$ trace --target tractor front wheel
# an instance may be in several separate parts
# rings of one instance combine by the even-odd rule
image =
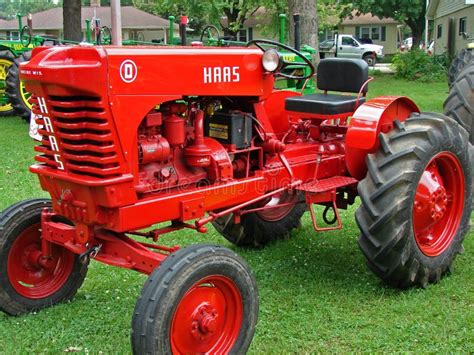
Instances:
[[[44,208],[51,208],[51,200],[38,199],[24,201],[11,206],[2,212],[0,216],[0,310],[11,315],[19,315],[54,305],[71,299],[82,284],[87,272],[87,266],[81,263],[78,256],[64,248],[56,245],[52,246],[52,257],[48,259],[43,259],[41,251],[41,213]]]
[[[14,62],[9,69],[7,78],[6,79],[6,93],[17,114],[27,121],[29,122],[30,118],[32,105],[28,99],[32,96],[26,89],[24,83],[20,80],[19,75],[19,65],[23,62],[29,61],[31,58],[31,51],[27,51],[17,58]]]
[[[300,226],[300,220],[306,209],[306,203],[298,203],[301,196],[297,194],[291,194],[286,192],[274,196],[264,203],[265,205],[252,206],[252,208],[259,207],[268,207],[270,208],[244,214],[240,217],[240,223],[236,224],[232,215],[228,215],[217,219],[212,223],[215,229],[228,240],[235,245],[245,247],[252,247],[256,248],[263,247],[272,242],[287,238],[292,230]],[[274,207],[279,205],[284,205],[281,207]]]
[[[132,349],[135,354],[211,354],[246,353],[253,337],[258,316],[258,297],[255,280],[246,263],[232,251],[223,247],[201,244],[182,249],[170,255],[149,277],[136,304],[132,321]]]
[[[2,51],[0,54],[0,117],[13,115],[15,113],[15,109],[9,100],[6,92],[7,86],[6,82],[9,69],[13,63],[15,58],[11,52],[7,51]]]
[[[403,123],[396,121],[394,129],[390,133],[380,135],[380,149],[366,158],[368,172],[366,178],[359,183],[358,189],[362,204],[356,212],[356,220],[361,231],[359,245],[367,260],[369,268],[390,285],[401,288],[416,286],[426,287],[430,283],[436,282],[451,269],[454,258],[462,249],[462,242],[469,229],[473,191],[473,174],[470,165],[470,152],[467,132],[449,117],[432,113],[414,114]]]

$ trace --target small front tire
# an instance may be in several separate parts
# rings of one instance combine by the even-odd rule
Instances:
[[[88,266],[81,263],[78,256],[58,245],[52,245],[52,258],[46,266],[40,262],[41,254],[41,213],[43,209],[51,207],[51,201],[44,199],[33,199],[20,202],[9,207],[0,214],[0,309],[10,315],[18,315],[48,307],[71,299],[76,293],[82,284],[86,275]]]
[[[254,333],[258,315],[258,297],[255,280],[247,265],[240,257],[230,250],[222,247],[209,245],[195,245],[180,250],[170,255],[150,276],[146,282],[135,308],[132,323],[132,349],[135,354],[146,354],[245,353],[250,345]]]
[[[288,238],[292,230],[299,227],[301,218],[306,210],[306,204],[301,201],[301,196],[297,194],[292,194],[284,192],[271,198],[266,204],[267,208],[272,205],[296,203],[294,205],[290,205],[247,213],[241,216],[240,223],[235,223],[232,214],[221,217],[212,222],[215,229],[229,241],[233,244],[237,246],[253,248],[260,248],[278,240],[282,240]]]

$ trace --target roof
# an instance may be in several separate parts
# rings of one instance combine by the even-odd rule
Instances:
[[[439,0],[430,0],[427,9],[426,14],[428,19],[433,19],[436,13],[436,10],[439,4]]]
[[[474,0],[451,0],[447,1],[439,0],[430,0],[429,4],[427,8],[427,17],[429,20],[433,20],[437,18],[440,18],[465,9],[474,7]]]
[[[361,14],[357,15],[357,10],[354,10],[351,15],[345,18],[341,23],[341,25],[377,25],[396,24],[400,24],[400,22],[392,18],[380,18],[371,14]]]
[[[131,6],[121,6],[122,22],[122,28],[127,29],[155,29],[168,28],[169,24],[168,20],[148,13]],[[63,28],[63,12],[62,7],[56,7],[48,10],[32,14],[33,18],[33,30],[58,30]],[[81,18],[82,28],[85,29],[85,19],[93,19],[95,10],[96,17],[100,19],[101,25],[111,27],[111,12],[110,7],[81,7]],[[0,20],[0,29],[18,29],[18,23],[16,19],[8,21],[4,21]],[[23,23],[26,24],[26,17],[23,17]],[[180,27],[175,23],[175,30]]]
[[[269,13],[268,10],[263,7],[259,7],[254,13],[250,13],[247,15],[248,17],[245,21],[243,25],[245,27],[254,27],[258,25],[265,25],[271,23],[271,18],[272,14]],[[226,16],[225,16],[220,19],[220,23],[224,26],[228,26],[228,20]]]

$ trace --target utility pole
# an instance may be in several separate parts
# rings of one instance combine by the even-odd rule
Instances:
[[[425,43],[424,48],[426,53],[428,53],[429,46],[428,39],[429,24],[428,17],[428,12],[429,0],[426,0],[426,4],[425,19]]]
[[[111,9],[111,13],[112,35],[112,44],[115,45],[122,45],[122,28],[121,13],[121,9],[120,0],[112,0],[110,1]]]

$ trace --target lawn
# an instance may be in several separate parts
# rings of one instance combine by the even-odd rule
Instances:
[[[211,229],[208,235],[199,235],[193,232],[179,232],[163,237],[164,243],[186,245],[198,242],[218,243],[234,249],[247,260],[254,272],[258,283],[260,296],[260,314],[256,333],[250,353],[371,352],[413,352],[417,353],[454,352],[472,353],[474,348],[474,242],[470,234],[465,243],[466,252],[455,260],[455,273],[426,289],[395,290],[385,286],[367,269],[357,245],[358,229],[354,220],[355,207],[342,213],[344,230],[317,234],[313,231],[308,213],[304,216],[301,228],[293,233],[290,240],[277,243],[258,251],[235,248]],[[146,279],[144,275],[92,262],[87,279],[72,302],[21,317],[8,317],[0,312],[0,353],[56,353],[72,347],[83,352],[126,353],[130,351],[129,337],[131,317],[136,299]],[[46,195],[39,188],[35,177],[27,172],[28,165],[32,163],[32,142],[27,136],[27,125],[16,117],[0,119],[0,145],[2,149],[0,168],[0,208],[5,208],[18,200]],[[421,109],[440,112],[447,93],[446,83],[422,84],[397,80],[389,76],[378,76],[370,88],[370,95],[408,95],[421,105]]]

